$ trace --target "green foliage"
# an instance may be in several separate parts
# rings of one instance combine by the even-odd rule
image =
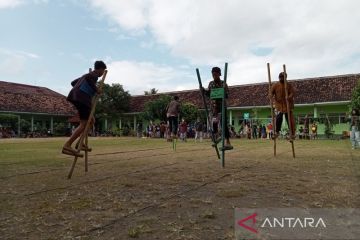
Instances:
[[[144,95],[153,95],[158,93],[158,90],[154,88],[153,88],[151,89],[149,90],[151,91],[144,91]]]
[[[144,111],[142,115],[140,117],[141,121],[143,119],[147,120],[156,121],[154,120],[166,121],[166,119],[167,107],[170,102],[172,98],[171,96],[167,95],[161,95],[160,97],[152,101],[147,102],[144,107]],[[188,122],[195,122],[200,115],[198,109],[194,104],[190,103],[182,103],[181,106],[180,113],[180,117],[185,119]]]
[[[104,84],[103,91],[103,92],[96,107],[96,112],[95,114],[97,118],[112,117],[116,118],[118,117],[123,113],[129,111],[130,98],[130,94],[126,91],[124,90],[122,85],[118,84],[112,84],[111,86],[108,84]]]
[[[183,103],[181,106],[181,110],[180,112],[181,118],[185,119],[187,123],[195,122],[200,115],[198,109],[194,104],[190,103]]]
[[[326,118],[324,122],[325,126],[325,130],[324,132],[327,138],[331,138],[332,137],[334,133],[333,128],[333,124],[330,120],[327,114],[326,117]]]
[[[147,102],[144,107],[144,111],[141,117],[144,119],[149,120],[156,120],[154,119],[163,120],[161,121],[166,120],[167,107],[171,100],[171,96],[167,95],[161,95],[160,97],[155,100]]]
[[[31,131],[31,122],[24,119],[22,119],[20,120],[20,124],[21,132],[22,134],[27,133]]]
[[[0,114],[0,125],[2,125],[4,127],[9,127],[13,129],[17,126],[18,122],[18,116],[13,114]]]
[[[122,135],[125,136],[131,136],[132,135],[132,131],[130,127],[129,126],[125,126],[122,131]]]
[[[55,123],[54,126],[54,132],[53,134],[57,136],[62,136],[66,135],[67,131],[67,127],[65,123]]]
[[[358,81],[357,87],[353,90],[352,95],[351,104],[351,108],[353,109],[355,108],[360,109],[360,78]]]
[[[113,132],[114,135],[118,137],[120,137],[122,133],[122,130],[120,128],[116,128]]]
[[[35,132],[39,132],[42,131],[42,126],[40,122],[35,122],[34,125],[34,130]]]

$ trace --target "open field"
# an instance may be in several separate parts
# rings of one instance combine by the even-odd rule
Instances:
[[[360,208],[360,150],[352,151],[348,140],[299,141],[295,142],[297,158],[293,160],[290,145],[287,141],[278,141],[278,156],[274,159],[271,140],[233,140],[234,150],[227,153],[226,168],[222,170],[209,141],[195,144],[190,140],[186,143],[178,142],[176,153],[172,149],[171,144],[159,139],[111,138],[90,138],[89,142],[93,150],[89,157],[89,172],[85,174],[83,160],[79,159],[71,181],[66,178],[73,159],[69,156],[61,155],[60,150],[65,138],[51,139],[20,139],[0,140],[0,239],[203,239],[234,239],[234,207],[261,208],[269,207]]]

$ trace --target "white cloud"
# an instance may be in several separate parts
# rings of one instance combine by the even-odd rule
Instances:
[[[147,90],[154,88],[158,89],[161,92],[177,90],[183,90],[196,87],[196,84],[183,83],[184,80],[189,80],[192,76],[188,73],[180,69],[178,69],[165,65],[159,65],[149,62],[120,61],[113,61],[107,64],[107,66],[109,71],[107,77],[106,82],[110,84],[115,83],[119,83],[124,86],[125,90],[129,90],[131,94],[143,94]]]
[[[34,53],[32,53],[24,51],[14,51],[0,48],[0,55],[2,60],[0,60],[0,71],[3,74],[16,75],[21,73],[25,71],[26,63],[31,59],[36,59],[40,58],[40,56]]]
[[[14,55],[9,57],[8,57],[2,61],[0,61],[0,71],[2,74],[15,75],[19,74],[25,71],[26,59],[23,57],[18,55]]]
[[[156,0],[135,1],[119,0],[89,0],[94,8],[99,9],[114,22],[130,33],[145,31],[151,33],[158,44],[163,44],[168,47],[174,56],[184,58],[194,65],[217,65],[229,61],[229,81],[238,84],[252,82],[266,81],[266,62],[271,62],[274,67],[273,72],[281,71],[282,63],[288,64],[289,77],[297,78],[324,75],[359,72],[360,33],[357,29],[360,18],[360,2],[356,0],[338,1],[320,0],[316,1],[304,0],[295,0],[291,1],[281,0],[266,1],[262,0],[228,0],[222,1],[216,0],[178,1]],[[268,48],[273,50],[266,56],[256,56],[252,51],[258,48]]]
[[[0,0],[0,9],[10,8],[14,8],[27,3],[25,0]],[[33,0],[32,3],[37,4],[47,4],[48,2],[48,0]]]
[[[0,9],[5,8],[13,8],[18,6],[24,3],[24,1],[20,0],[0,0]]]
[[[23,55],[24,57],[36,59],[41,57],[40,56],[34,53],[22,51],[18,51],[14,53],[18,55]]]
[[[124,29],[129,30],[141,30],[146,27],[147,23],[145,15],[146,15],[147,5],[148,1],[139,0],[125,1],[114,1],[96,0],[92,0],[91,3],[93,7],[101,9],[105,15],[111,16],[115,22],[120,24]]]
[[[36,4],[46,4],[50,1],[48,0],[34,0],[32,1]]]

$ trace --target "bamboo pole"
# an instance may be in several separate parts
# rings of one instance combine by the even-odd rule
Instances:
[[[197,67],[196,71],[199,84],[199,87],[203,102],[205,110],[205,115],[206,113],[208,123],[210,126],[211,135],[211,139],[213,143],[213,145],[212,145],[215,149],[218,159],[220,159],[220,155],[216,140],[216,137],[214,133],[209,112],[207,105],[207,104],[204,92],[203,93],[203,88],[201,79],[199,70]]]
[[[273,107],[273,97],[271,91],[271,87],[272,83],[271,79],[270,64],[271,63],[267,63],[268,78],[269,84],[269,91],[270,107],[271,111],[272,123],[273,135],[276,131],[275,127],[276,127],[274,114]],[[277,138],[273,137],[274,145],[274,156],[276,156],[276,139]]]
[[[83,134],[86,134],[85,139],[85,172],[88,172],[88,132]],[[92,100],[92,105],[93,107],[94,103],[95,96]],[[93,72],[92,71],[91,67],[90,69],[89,67],[89,73]],[[90,120],[89,118],[88,122]],[[81,147],[80,148],[81,150]]]
[[[84,140],[88,134],[88,133],[90,126],[91,119],[92,119],[95,112],[96,104],[100,96],[98,93],[93,99],[92,102],[92,108],[90,113],[89,118],[86,125],[84,130],[79,140],[77,150],[79,151],[83,145],[84,144]],[[71,178],[78,158],[76,155],[75,157],[68,175],[68,179],[70,179]],[[102,89],[107,74],[107,70],[105,70],[101,80],[99,83],[99,88]]]
[[[225,138],[225,130],[226,126],[225,117],[226,112],[225,108],[226,104],[225,105],[226,97],[225,98],[226,92],[225,93],[226,88],[227,76],[228,63],[225,63],[224,76],[224,82],[223,86],[224,90],[224,94],[222,100],[222,116],[221,114],[222,122],[222,145],[221,152],[222,150],[221,158],[221,162],[223,169],[225,166],[225,142],[224,144]]]
[[[295,126],[292,126],[291,116],[290,114],[291,112],[289,103],[288,98],[287,80],[286,66],[284,63],[283,67],[284,77],[285,97],[287,109],[288,121],[289,129],[292,136],[293,132],[293,127]],[[291,139],[290,140],[292,146],[292,150],[293,158],[295,158],[295,154],[294,141],[295,140]]]

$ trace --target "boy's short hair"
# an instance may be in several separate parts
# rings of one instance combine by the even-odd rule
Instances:
[[[106,64],[102,61],[96,61],[94,64],[94,69],[97,70],[102,69],[106,69],[107,68]]]
[[[215,72],[220,74],[221,77],[221,69],[218,67],[213,67],[211,72],[214,73]]]
[[[284,79],[284,75],[287,79],[287,73],[281,72],[279,74],[279,78],[282,79]]]

